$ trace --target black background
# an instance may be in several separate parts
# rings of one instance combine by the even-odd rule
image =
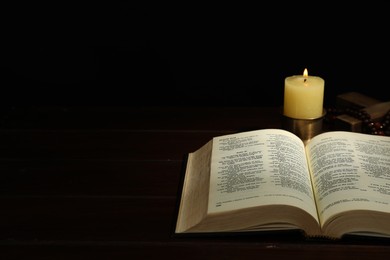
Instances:
[[[130,2],[84,6],[76,5],[14,6],[4,9],[3,30],[1,66],[1,105],[59,105],[190,106],[278,106],[283,104],[284,78],[291,75],[302,74],[305,67],[310,73],[325,79],[325,106],[332,106],[336,95],[350,91],[356,91],[384,101],[388,101],[390,63],[389,46],[389,18],[385,7],[372,2],[342,6],[336,4],[316,2],[316,5],[299,1],[287,3],[283,2],[264,3],[251,5],[195,3],[185,5],[163,4],[144,6],[136,6]]]

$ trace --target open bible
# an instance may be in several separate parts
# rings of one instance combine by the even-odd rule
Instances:
[[[302,140],[290,132],[279,129],[264,129],[238,133],[215,137],[203,146],[188,155],[176,226],[175,233],[232,232],[287,230],[297,229],[302,231],[307,237],[322,237],[338,239],[345,235],[390,236],[390,137],[342,131],[327,132],[317,135],[304,145]]]

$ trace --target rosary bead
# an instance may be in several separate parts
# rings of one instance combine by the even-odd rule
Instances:
[[[355,109],[351,108],[342,109],[332,108],[327,108],[327,114],[325,119],[329,123],[333,123],[340,114],[346,114],[356,118],[362,121],[362,132],[369,134],[390,136],[390,110],[386,113],[382,121],[378,121],[374,122],[371,120],[371,116],[364,110]]]

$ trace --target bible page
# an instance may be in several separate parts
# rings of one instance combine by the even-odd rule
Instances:
[[[390,137],[372,135],[350,132],[337,131],[324,133],[313,138],[307,146],[307,152],[309,164],[313,179],[313,186],[316,196],[316,200],[321,223],[335,214],[350,210],[373,210],[386,212],[390,212]]]
[[[317,215],[306,158],[304,144],[298,137],[287,131],[279,129],[266,129],[262,130],[251,131],[217,137],[213,138],[213,148],[211,160],[210,187],[208,211],[213,213],[263,205],[290,205],[299,207],[307,211],[317,220]]]

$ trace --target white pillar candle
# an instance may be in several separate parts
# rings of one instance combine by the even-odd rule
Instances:
[[[323,113],[324,83],[325,84],[324,80],[320,77],[314,76],[309,76],[306,68],[303,75],[296,75],[285,78],[284,99],[284,105],[283,114],[291,118],[302,119],[312,119],[321,117]]]

